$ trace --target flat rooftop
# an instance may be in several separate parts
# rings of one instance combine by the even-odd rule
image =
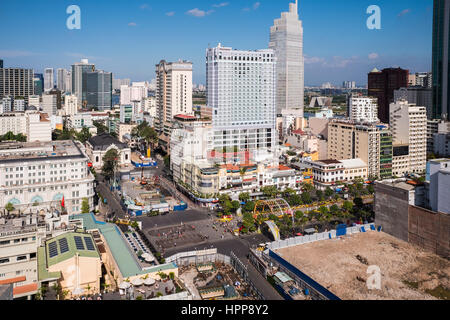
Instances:
[[[450,261],[381,232],[370,231],[365,233],[356,234],[340,239],[324,240],[275,251],[293,265],[343,300],[432,300],[437,298],[429,293],[443,292],[450,295]],[[368,290],[366,282],[368,277],[367,268],[373,265],[379,266],[381,270],[381,290]]]
[[[29,161],[36,160],[41,161],[47,159],[51,159],[55,160],[67,158],[72,158],[76,157],[83,158],[85,157],[78,146],[76,142],[69,140],[65,141],[37,142],[4,142],[0,143],[0,164],[5,163],[19,161]]]

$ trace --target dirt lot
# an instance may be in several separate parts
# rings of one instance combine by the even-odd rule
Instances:
[[[428,252],[381,232],[367,232],[346,237],[342,240],[327,240],[279,250],[277,253],[339,297],[344,300],[409,300],[450,299],[450,261]],[[373,265],[379,266],[381,270],[381,290],[371,290],[367,288],[366,280],[371,275],[367,273],[368,267]]]

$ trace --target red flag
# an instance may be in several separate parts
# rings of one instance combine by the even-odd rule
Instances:
[[[61,203],[62,208],[66,208],[65,207],[64,195],[61,202]]]

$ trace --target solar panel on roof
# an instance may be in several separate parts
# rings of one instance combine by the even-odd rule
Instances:
[[[56,257],[58,255],[58,251],[56,242],[53,242],[48,245],[49,250],[49,254],[50,258]]]
[[[89,237],[84,237],[85,242],[87,249],[91,251],[95,251],[95,248],[91,238]]]
[[[65,253],[69,251],[69,248],[68,243],[66,238],[63,238],[59,240],[59,245],[61,254]]]
[[[85,248],[81,237],[77,236],[74,236],[75,243],[77,250],[85,250]]]

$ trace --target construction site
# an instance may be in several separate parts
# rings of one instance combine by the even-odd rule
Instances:
[[[133,217],[145,215],[157,215],[177,211],[183,211],[187,209],[187,204],[180,200],[173,197],[161,184],[159,176],[153,174],[147,175],[144,174],[144,168],[141,168],[141,175],[134,177],[127,181],[122,181],[121,186],[124,203],[127,208],[129,215]]]
[[[324,240],[307,243],[274,251],[296,268],[314,280],[342,300],[450,300],[450,261],[400,240],[382,232],[370,231]],[[368,281],[372,274],[373,266],[379,267],[381,274],[381,287],[369,290]]]

